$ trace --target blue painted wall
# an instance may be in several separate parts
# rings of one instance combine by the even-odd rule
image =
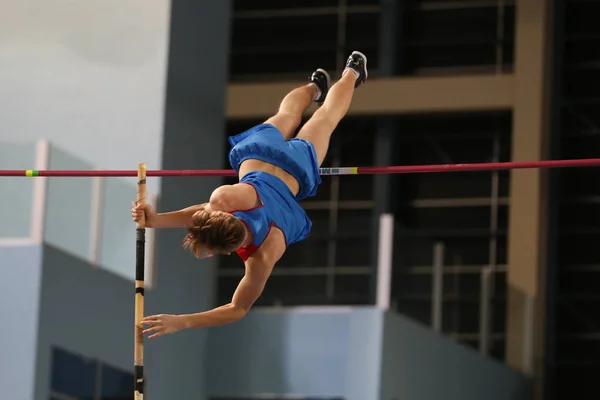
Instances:
[[[115,367],[128,371],[133,368],[134,283],[105,269],[95,268],[86,262],[51,246],[44,247],[39,319],[35,400],[47,400],[50,388],[52,348],[56,346],[81,355],[101,360]],[[171,392],[172,398],[192,398],[199,400],[205,399],[205,389],[203,385],[204,341],[200,340],[202,331],[189,331],[145,342],[145,359],[148,382],[147,389],[150,397],[163,398],[162,394]],[[146,299],[159,306],[163,312],[191,312],[208,307],[208,300],[202,291],[198,290],[198,283],[205,274],[201,268],[187,268],[186,274],[181,267],[170,279],[163,280],[169,285],[177,280],[179,288],[168,291],[147,290]]]
[[[36,384],[35,400],[47,400],[49,396],[51,373],[51,361],[52,347],[56,346],[81,355],[98,359],[116,367],[126,370],[133,370],[133,327],[134,305],[134,283],[122,277],[100,268],[95,268],[82,260],[50,246],[44,246],[37,353]]]
[[[239,323],[211,330],[209,335],[207,376],[209,397],[243,396],[271,393],[327,397],[339,396],[349,400],[482,400],[529,400],[531,393],[530,381],[503,365],[481,356],[471,349],[458,344],[407,318],[373,308],[332,308],[327,310],[304,309],[256,310]]]
[[[0,317],[2,328],[0,332],[0,379],[1,397],[5,399],[19,399],[28,400],[33,398],[36,355],[36,340],[38,329],[38,313],[40,294],[42,246],[24,246],[22,247],[0,247]]]
[[[531,396],[531,386],[528,379],[498,362],[482,357],[472,349],[441,336],[430,329],[407,318],[393,313],[386,313],[384,320],[383,352],[382,357],[381,400],[417,399],[422,400],[529,400]]]
[[[353,309],[350,321],[350,327],[347,333],[350,337],[347,350],[348,354],[348,362],[345,368],[345,400],[351,400],[376,399],[379,392],[381,369],[380,361],[381,357],[381,342],[383,335],[383,315],[379,310],[368,307]]]
[[[238,323],[209,330],[207,376],[209,397],[253,395],[266,393],[291,394],[310,396],[344,397],[348,400],[363,400],[373,398],[378,391],[379,370],[377,366],[382,323],[377,314],[367,309],[333,308],[278,310],[259,309],[253,312],[246,318]]]
[[[525,400],[531,397],[530,381],[497,362],[482,357],[471,349],[439,336],[426,327],[401,316],[370,308],[339,308],[257,309],[239,323],[204,331],[189,331],[147,344],[146,351],[153,360],[149,365],[154,375],[164,374],[174,380],[149,381],[149,393],[170,392],[176,397],[207,398],[202,383],[206,378],[209,396],[234,396],[270,393],[344,397],[348,400],[380,399],[457,400]],[[48,399],[51,347],[56,346],[101,360],[128,371],[132,365],[133,284],[129,281],[102,269],[92,267],[85,262],[52,247],[25,247],[0,248],[0,318],[20,324],[7,324],[0,336],[0,387],[12,398],[44,400]],[[189,302],[198,286],[192,278],[202,270],[190,269],[189,280],[167,299],[152,290],[147,295],[168,311],[191,312],[196,307]],[[198,335],[208,333],[207,343]],[[36,383],[35,396],[31,381]]]

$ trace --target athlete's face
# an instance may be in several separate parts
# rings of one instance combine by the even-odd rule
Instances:
[[[199,258],[201,259],[210,258],[214,256],[215,255],[231,255],[231,252],[222,252],[211,250],[205,247],[202,251],[202,255]]]
[[[203,259],[210,258],[216,255],[230,255],[238,250],[246,241],[248,235],[247,231],[243,238],[240,240],[238,245],[230,248],[226,250],[221,250],[213,248],[207,245],[201,244],[202,248],[200,257],[198,258]],[[236,218],[230,215],[229,217]]]
[[[228,213],[211,210],[200,210],[193,215],[192,220],[192,225],[188,229],[188,233],[184,240],[184,248],[189,248],[194,255],[198,258],[208,258],[218,254],[225,255],[229,255],[241,247],[245,242],[248,234],[246,226],[243,222],[236,217]]]

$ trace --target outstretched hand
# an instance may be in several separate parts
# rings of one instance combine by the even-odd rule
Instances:
[[[174,315],[158,314],[160,315],[148,316],[142,319],[141,324],[149,327],[142,331],[145,334],[151,334],[148,339],[151,339],[168,334],[170,334],[185,329],[185,322],[182,315]]]

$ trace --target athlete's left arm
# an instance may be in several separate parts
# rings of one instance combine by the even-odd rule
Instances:
[[[259,259],[249,259],[245,275],[240,282],[236,290],[230,303],[212,310],[205,312],[183,316],[185,324],[185,328],[200,328],[223,325],[235,322],[243,318],[248,312],[257,299],[259,298],[273,269],[274,265],[266,261]]]

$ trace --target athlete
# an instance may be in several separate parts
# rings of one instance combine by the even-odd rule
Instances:
[[[185,227],[188,231],[182,245],[199,258],[236,252],[245,263],[245,275],[241,280],[230,303],[206,312],[182,315],[154,315],[143,318],[144,332],[153,338],[185,329],[217,326],[232,323],[244,317],[261,294],[274,267],[289,245],[301,241],[309,235],[312,223],[298,201],[315,195],[320,182],[319,168],[325,158],[332,133],[349,108],[354,90],[367,80],[367,57],[355,50],[349,57],[345,68],[339,81],[330,87],[330,77],[326,71],[318,69],[311,75],[309,83],[293,90],[284,98],[277,113],[266,122],[228,139],[232,147],[229,154],[230,165],[239,174],[239,184],[219,186],[211,195],[208,203],[192,206],[175,212],[157,213],[150,206],[133,203],[132,216],[136,222],[144,215],[147,228],[166,228]],[[303,114],[314,100],[320,107],[294,137]]]

